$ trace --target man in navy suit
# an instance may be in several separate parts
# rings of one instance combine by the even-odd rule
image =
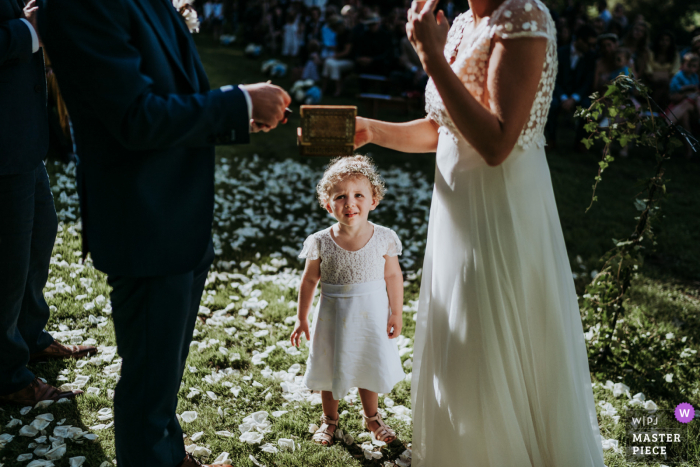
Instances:
[[[48,277],[49,264],[57,230],[57,220],[47,173],[43,163],[48,147],[48,126],[44,64],[39,37],[36,31],[36,8],[31,1],[26,7],[21,0],[0,0],[0,356],[0,404],[34,405],[41,400],[57,400],[64,397],[72,398],[82,391],[62,392],[38,378],[26,367],[29,361],[48,358],[78,358],[97,351],[94,347],[63,345],[55,341],[44,329],[51,313],[42,293]]]
[[[182,431],[176,417],[177,398],[206,277],[214,255],[211,239],[214,199],[214,144],[249,143],[249,131],[270,130],[283,120],[285,108],[292,101],[283,89],[269,84],[232,86],[211,90],[192,39],[183,20],[168,0],[41,0],[38,25],[72,121],[78,158],[77,179],[83,227],[83,251],[90,252],[96,268],[108,274],[118,351],[123,360],[121,375],[114,398],[117,461],[120,467],[165,467],[201,465],[185,451]]]
[[[558,49],[558,71],[546,129],[549,146],[555,146],[558,121],[561,110],[572,114],[577,106],[585,108],[589,107],[591,102],[589,96],[592,92],[596,60],[596,31],[588,25],[582,25],[576,32],[573,42]],[[580,143],[584,136],[583,121],[579,121],[576,126],[575,143]]]

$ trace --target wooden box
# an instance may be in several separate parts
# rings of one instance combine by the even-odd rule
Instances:
[[[348,155],[353,155],[354,151],[355,121],[357,114],[357,106],[302,105],[300,110],[301,126],[298,130],[298,145],[302,156],[321,156],[332,157]]]

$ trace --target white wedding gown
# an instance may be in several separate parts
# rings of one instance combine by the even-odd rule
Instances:
[[[543,131],[557,67],[555,29],[546,7],[537,0],[508,0],[475,28],[470,11],[457,18],[450,31],[445,51],[447,59],[455,58],[452,67],[472,94],[478,98],[483,95],[487,59],[494,35],[507,39],[527,36],[546,37],[550,44],[531,118],[505,163],[490,168],[454,127],[432,82],[426,88],[427,114],[441,125],[436,162],[436,172],[415,337],[412,394],[414,420],[413,467],[603,467],[603,454],[579,309],[543,146]]]

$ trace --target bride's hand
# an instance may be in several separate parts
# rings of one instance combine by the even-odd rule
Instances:
[[[444,60],[444,49],[449,29],[449,24],[442,10],[439,11],[436,18],[433,12],[439,0],[429,0],[426,2],[421,2],[413,1],[411,7],[408,12],[408,20],[406,26],[407,36],[417,53],[426,72],[430,75],[434,60]]]
[[[372,142],[373,135],[372,133],[371,126],[368,119],[359,116],[356,117],[355,132],[354,145],[354,149],[358,148]]]

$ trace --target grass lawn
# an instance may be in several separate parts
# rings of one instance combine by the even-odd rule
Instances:
[[[252,145],[217,148],[217,196],[213,233],[217,256],[206,287],[178,403],[188,450],[209,464],[218,458],[240,466],[399,466],[411,463],[403,454],[411,442],[410,384],[405,381],[380,398],[380,408],[400,438],[390,446],[374,446],[361,424],[359,397],[352,393],[340,402],[340,429],[349,436],[327,449],[310,441],[309,424],[319,422],[320,398],[299,384],[308,352],[305,346],[298,352],[288,346],[302,262],[295,258],[306,236],[333,223],[315,201],[314,188],[327,159],[299,158],[294,137],[299,114],[296,105],[290,123],[268,134],[252,135]],[[24,410],[6,407],[0,413],[0,466],[50,465],[30,462],[45,458],[45,451],[55,448],[55,466],[82,466],[111,466],[114,459],[112,397],[120,366],[110,314],[109,291],[104,275],[87,263],[80,264],[80,242],[73,168],[51,162],[48,166],[61,225],[53,255],[46,297],[53,310],[48,329],[65,343],[95,342],[101,351],[89,360],[45,363],[30,368],[53,385],[69,384],[87,391],[77,401]],[[637,323],[653,342],[648,363],[677,376],[655,380],[641,378],[633,369],[593,374],[594,390],[608,467],[631,466],[624,458],[624,425],[615,419],[635,400],[670,410],[683,401],[700,408],[697,348],[700,337],[700,230],[698,184],[700,164],[679,159],[668,166],[669,198],[663,204],[664,220],[656,229],[658,245],[639,274],[628,301],[626,321]],[[580,294],[598,265],[596,261],[612,244],[612,238],[623,238],[634,229],[636,181],[652,167],[646,157],[632,152],[629,158],[616,161],[605,174],[595,206],[586,214],[599,154],[559,151],[548,156],[567,247]],[[406,373],[410,373],[415,304],[418,293],[434,167],[433,155],[405,155],[372,146],[365,149],[375,158],[387,183],[388,195],[371,219],[396,230],[405,247],[400,263],[407,274],[403,336],[400,343]],[[263,59],[245,59],[240,49],[219,47],[205,34],[195,38],[213,86],[267,80],[259,71]],[[700,422],[696,419],[688,425],[692,445],[686,467],[700,465]],[[397,121],[423,117],[421,111],[384,110],[380,118]],[[323,100],[328,104],[356,104],[352,97]],[[288,78],[273,81],[288,89],[292,83]],[[32,453],[32,459],[18,460],[19,455]],[[669,354],[672,364],[657,360]],[[359,106],[360,115],[367,115],[369,109]],[[675,370],[683,366],[685,379]]]

